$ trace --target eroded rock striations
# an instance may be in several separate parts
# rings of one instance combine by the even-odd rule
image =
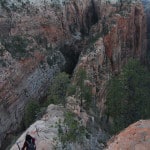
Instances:
[[[19,2],[14,0],[15,1],[2,1],[0,7],[1,16],[0,17],[0,146],[5,137],[12,132],[15,131],[22,119],[24,113],[24,109],[29,100],[33,99],[37,100],[44,96],[51,81],[56,74],[62,70],[65,70],[70,73],[72,72],[78,60],[80,53],[82,53],[77,68],[81,66],[84,67],[92,78],[93,91],[95,96],[100,113],[102,115],[104,109],[106,81],[109,79],[111,74],[119,72],[122,66],[127,62],[130,57],[135,57],[144,60],[146,45],[146,25],[145,16],[142,4],[140,2],[132,3],[128,3],[126,2],[122,5],[113,1],[112,3],[96,0],[84,0],[48,1],[37,1],[31,0],[29,1],[23,0]]]

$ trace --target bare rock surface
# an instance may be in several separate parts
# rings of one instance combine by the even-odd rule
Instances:
[[[128,127],[123,131],[116,136],[111,139],[108,143],[108,148],[105,150],[149,150],[150,148],[150,120],[141,120],[133,124]]]
[[[102,141],[106,141],[107,137],[108,138],[106,134],[101,130],[100,125],[98,130],[94,130],[94,120],[92,120],[92,121],[91,132],[93,127],[93,133],[88,133],[88,131],[86,132],[90,135],[88,139],[85,135],[82,139],[74,141],[70,141],[68,142],[64,145],[60,139],[59,134],[59,129],[60,125],[61,127],[66,133],[68,128],[64,123],[64,119],[66,119],[64,113],[66,113],[66,110],[75,113],[77,118],[80,118],[79,124],[81,124],[85,127],[89,126],[88,125],[88,122],[91,116],[88,116],[86,112],[84,111],[80,111],[80,107],[74,97],[68,97],[68,103],[66,107],[67,108],[65,108],[61,106],[53,105],[54,104],[49,105],[46,114],[39,120],[34,123],[17,139],[15,143],[10,149],[11,150],[17,150],[19,144],[19,147],[22,147],[25,140],[25,137],[27,133],[34,137],[36,141],[37,150],[65,150],[63,149],[70,150],[102,150],[105,146]]]
[[[49,106],[45,115],[44,115],[42,119],[37,121],[28,128],[21,136],[16,142],[16,144],[14,144],[10,150],[18,150],[18,144],[21,148],[22,147],[25,140],[25,137],[27,133],[31,135],[31,136],[35,138],[35,142],[36,144],[37,150],[50,150],[54,149],[57,144],[58,132],[58,126],[59,122],[63,122],[64,117],[63,114],[63,108],[60,106],[53,105],[49,105]]]

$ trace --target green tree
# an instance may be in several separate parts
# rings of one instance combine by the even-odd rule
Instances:
[[[74,113],[70,112],[66,112],[64,118],[65,116],[64,121],[64,123],[63,123],[65,127],[65,130],[63,130],[60,124],[58,130],[60,139],[64,145],[69,142],[76,142],[76,141],[80,142],[82,141],[84,136],[85,136],[86,130],[84,126],[80,123],[78,118]]]
[[[87,76],[86,71],[82,68],[81,68],[77,71],[76,76],[76,85],[79,90],[80,90],[80,95],[79,93],[80,98],[80,102],[82,103],[80,103],[83,108],[83,98],[85,101],[85,103],[87,107],[88,107],[91,101],[92,97],[92,91],[91,87],[86,86],[84,82],[84,81],[88,79]]]
[[[107,106],[107,114],[113,118],[113,122],[112,133],[113,133],[117,132],[126,127],[130,124],[140,119],[145,119],[150,117],[150,103],[149,99],[150,95],[150,74],[147,69],[140,64],[141,63],[136,60],[130,60],[129,62],[124,68],[120,75],[112,78],[112,79],[108,85],[107,100],[106,104]]]
[[[76,90],[77,86],[73,84],[70,84],[68,87],[67,91],[67,95],[70,96],[74,95],[76,92]]]
[[[92,88],[88,86],[85,86],[84,84],[84,89],[83,96],[85,100],[85,102],[86,108],[90,108],[90,106],[92,99]]]
[[[83,96],[85,87],[84,84],[84,80],[86,80],[87,76],[86,75],[86,71],[84,69],[80,69],[77,71],[76,78],[76,83],[77,85],[80,89],[80,94],[81,106],[83,106]]]
[[[27,105],[25,110],[24,121],[25,128],[26,128],[32,123],[36,120],[37,116],[37,115],[40,111],[40,107],[37,101],[32,101],[34,100],[30,101]]]
[[[66,100],[66,92],[70,81],[69,76],[69,75],[63,72],[61,73],[59,73],[55,78],[49,90],[48,96],[48,100],[47,102],[48,104],[52,103],[57,104],[63,104],[65,108]]]

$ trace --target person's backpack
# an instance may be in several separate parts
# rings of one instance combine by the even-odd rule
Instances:
[[[27,150],[36,150],[36,147],[33,141],[33,139],[31,139],[29,143],[29,141],[26,141],[27,145]]]

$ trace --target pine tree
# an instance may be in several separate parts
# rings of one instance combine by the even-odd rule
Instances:
[[[126,127],[130,124],[140,119],[145,119],[150,117],[150,103],[149,99],[150,95],[150,72],[144,67],[136,60],[130,60],[128,64],[125,66],[123,70],[119,76],[113,77],[108,86],[107,99],[106,106],[107,104],[107,114],[113,118],[113,131],[111,132],[116,132]]]

